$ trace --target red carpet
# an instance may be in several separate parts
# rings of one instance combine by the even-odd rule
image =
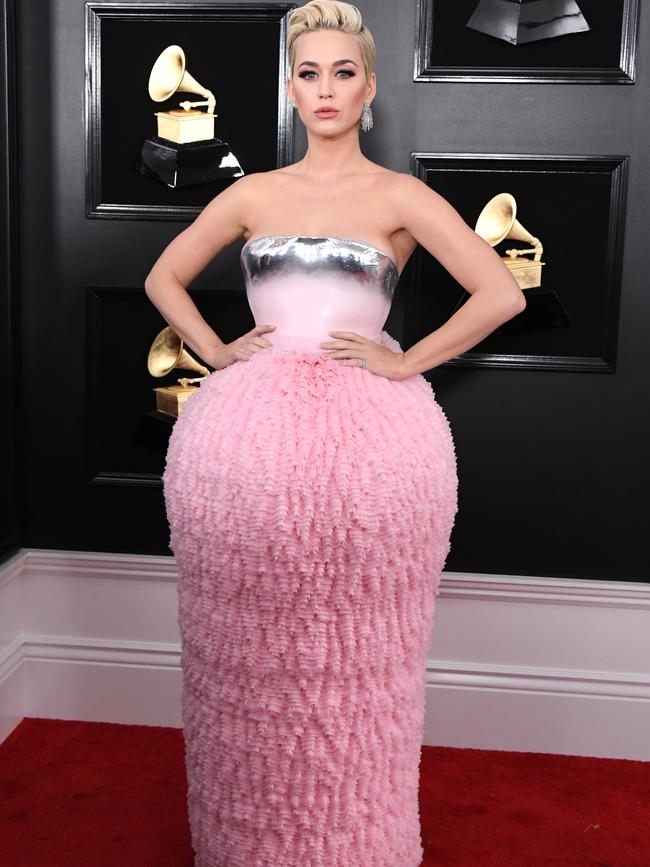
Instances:
[[[26,718],[0,747],[0,867],[193,867],[186,816],[182,732],[178,729]],[[650,867],[650,762],[466,749],[423,747],[420,799],[425,856],[422,867],[554,867],[561,865],[588,865],[592,867]]]

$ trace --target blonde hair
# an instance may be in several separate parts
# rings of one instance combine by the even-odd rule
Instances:
[[[371,32],[363,23],[361,14],[358,8],[352,4],[338,0],[311,0],[306,5],[293,9],[288,17],[287,48],[290,69],[292,75],[295,59],[297,38],[303,33],[324,29],[335,29],[357,36],[367,78],[373,70],[376,54],[376,46]]]

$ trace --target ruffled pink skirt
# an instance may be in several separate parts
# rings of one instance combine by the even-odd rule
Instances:
[[[198,867],[419,867],[423,855],[418,806],[419,767],[424,724],[426,659],[441,571],[448,553],[457,506],[456,460],[450,426],[428,383],[420,374],[399,383],[287,343],[268,348],[209,376],[186,404],[172,431],[163,480],[171,547],[177,561],[183,684],[182,703],[190,828]],[[394,351],[402,348],[384,331],[380,340]]]

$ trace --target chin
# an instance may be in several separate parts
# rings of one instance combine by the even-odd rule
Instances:
[[[348,124],[338,119],[336,123],[332,123],[326,128],[318,122],[315,124],[308,127],[310,131],[322,137],[326,138],[334,136],[338,136],[349,131],[355,127],[355,124]]]

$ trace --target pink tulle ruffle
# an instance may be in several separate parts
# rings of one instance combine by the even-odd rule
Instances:
[[[210,375],[186,404],[171,436],[163,481],[171,545],[178,565],[179,621],[182,638],[183,704],[189,814],[197,867],[416,867],[422,858],[418,804],[419,761],[423,730],[426,658],[441,570],[447,557],[457,506],[456,458],[449,424],[427,381],[419,375],[398,383],[301,348],[272,347]],[[384,331],[381,342],[397,352],[400,345]]]

